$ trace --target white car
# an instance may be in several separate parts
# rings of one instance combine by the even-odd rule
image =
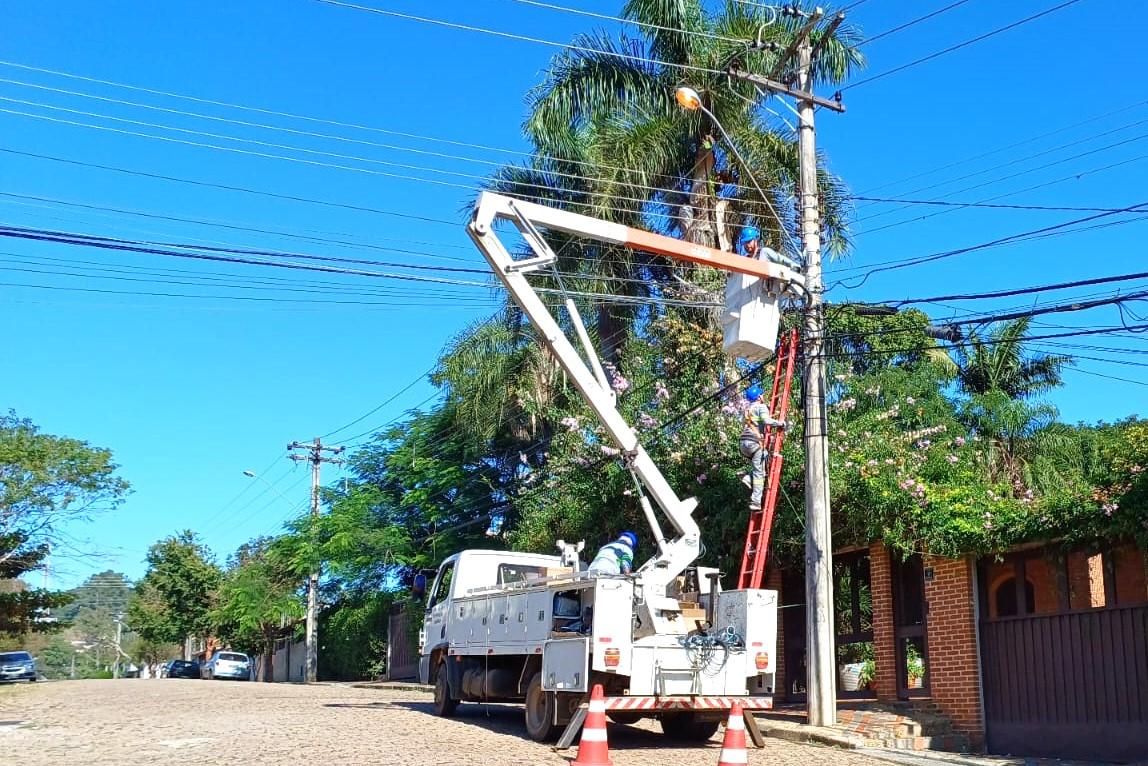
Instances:
[[[250,680],[251,670],[251,663],[249,658],[246,654],[224,650],[215,652],[209,660],[201,665],[200,670],[201,678],[208,679],[218,679]]]

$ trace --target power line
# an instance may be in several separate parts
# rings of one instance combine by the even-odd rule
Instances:
[[[895,270],[951,257],[967,253],[998,246],[1035,235],[1053,232],[1078,224],[1114,215],[1137,211],[1146,206],[1148,202],[1142,203],[1057,224],[1002,237],[988,242],[941,252],[915,258],[889,261],[870,269],[860,276],[861,281],[846,288],[855,289],[861,286],[874,274],[886,271]],[[833,285],[843,285],[845,280],[839,280]]]
[[[321,439],[327,438],[361,422],[372,415],[393,402],[420,382],[430,374],[436,368],[433,366],[420,374],[404,387],[377,406],[355,419],[319,437]]]
[[[624,24],[635,26],[641,29],[648,29],[710,39],[742,45],[749,45],[747,40],[693,30],[676,28],[622,17],[588,11],[536,0],[512,0],[522,4],[599,20],[614,21]]]
[[[642,64],[650,64],[683,70],[723,76],[725,72],[719,70],[687,64],[658,60],[617,51],[607,50],[580,45],[563,43],[524,35],[399,12],[333,0],[314,0],[319,3],[452,29],[481,33],[503,38],[543,45],[551,47],[616,58]]]
[[[302,152],[308,154],[486,181],[486,176],[312,149],[131,119],[22,99],[0,96],[3,101],[140,126],[267,147]],[[152,105],[0,78],[2,82],[184,116],[305,136],[365,145],[395,151],[402,151],[451,160],[474,163],[499,168],[505,167],[503,163],[458,155],[436,152],[278,126],[250,122],[161,107]],[[548,168],[539,172],[546,175],[580,181],[597,182],[599,178]],[[680,190],[631,181],[623,185],[666,194],[680,194]],[[595,167],[630,173],[637,172],[629,168],[596,165]],[[724,185],[741,191],[752,190],[744,185],[729,183]],[[551,186],[521,182],[521,185],[550,190]],[[13,111],[16,115],[46,119],[50,118]],[[98,130],[103,128],[85,123],[69,123]],[[629,201],[643,201],[634,198],[614,196]],[[229,149],[213,146],[206,147],[226,151]],[[164,137],[146,136],[160,140]],[[576,161],[560,160],[572,164]]]
[[[1148,119],[1142,119],[1073,141],[984,169],[915,189],[905,193],[911,195],[987,174],[1071,147],[1090,142],[1098,138],[1116,133],[1148,123]],[[1052,167],[1095,154],[1113,149],[1148,138],[1148,134],[1141,134],[1040,165],[948,192],[936,199],[942,200],[953,195],[981,188]],[[884,216],[897,211],[891,210],[860,218],[858,222]],[[978,202],[987,202],[994,198]]]
[[[970,0],[958,0],[953,3],[878,34],[862,40],[857,46],[858,48],[916,25],[934,17],[956,8],[968,2]]]
[[[41,229],[0,225],[0,237],[6,237],[172,257],[294,270],[353,275],[413,282],[494,289],[493,283],[411,274],[400,274],[278,260],[273,261],[246,257],[242,250],[215,248],[213,252],[202,252],[205,248],[195,246],[168,243],[163,247],[155,247],[148,243],[118,238],[87,235]],[[600,302],[637,305],[648,304],[674,305],[696,308],[715,307],[721,304],[653,297],[631,296],[580,291],[563,291],[550,288],[538,288],[538,292],[550,294],[566,294],[577,297],[594,299]],[[248,300],[275,300],[271,299],[248,298]],[[221,252],[240,254],[224,256]],[[186,250],[172,250],[172,246]]]
[[[1148,279],[1148,272],[1136,273],[1094,278],[1029,287],[1004,290],[993,292],[945,295],[928,298],[919,298],[890,302],[890,305],[901,306],[917,303],[935,303],[940,301],[989,299],[1064,289],[1140,279]]]
[[[303,121],[466,148],[537,159],[550,162],[598,168],[621,172],[635,172],[635,169],[531,152],[381,128],[209,99],[75,74],[0,60],[0,65],[71,79],[204,104]],[[141,103],[13,80],[0,80],[13,84],[179,115],[240,125],[372,146],[380,148],[418,153],[450,159],[493,165],[500,164],[484,160],[350,138],[343,136],[302,131],[280,126],[238,120],[182,110],[172,109]],[[734,184],[727,184],[739,189],[750,188]]]
[[[970,208],[1045,211],[1076,212],[1111,212],[1116,209],[1103,207],[1053,206],[1022,204],[1000,204],[985,202],[963,202],[936,200],[924,200],[914,199],[853,196],[851,200],[879,203],[894,203],[906,205],[916,205]]]
[[[1033,21],[1062,9],[1078,3],[1082,0],[1068,0],[1050,8],[986,33],[886,71],[863,79],[842,88],[842,92],[886,77],[974,44]],[[322,2],[330,2],[333,0],[318,0]]]
[[[1108,119],[1113,116],[1148,105],[1148,100],[1143,100],[1089,118],[994,149],[939,166],[864,190],[861,194],[870,194],[876,191],[940,172],[951,168],[964,166],[976,161],[1074,129],[1095,122]]]
[[[245,187],[217,183],[166,175],[42,154],[20,151],[0,146],[0,151],[8,154],[46,160],[71,165],[197,186],[237,192],[284,200],[343,209],[457,227],[461,221],[453,221],[365,206],[279,193]]]

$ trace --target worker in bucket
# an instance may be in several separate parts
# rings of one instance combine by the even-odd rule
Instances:
[[[750,258],[767,260],[795,270],[800,270],[800,264],[788,257],[767,246],[762,246],[760,229],[751,224],[742,228],[738,241],[738,249],[741,254]]]
[[[742,255],[751,258],[756,258],[760,257],[760,231],[755,226],[747,225],[741,231],[738,242],[738,248]]]
[[[751,496],[749,506],[751,511],[761,510],[768,456],[764,442],[765,432],[768,427],[784,427],[784,423],[772,417],[768,406],[763,400],[763,388],[755,383],[745,391],[745,398],[748,405],[745,413],[743,430],[739,438],[739,451],[743,456],[751,461],[751,475],[742,479],[751,488]]]
[[[627,575],[631,574],[634,555],[634,551],[637,545],[638,539],[634,532],[626,531],[621,533],[616,540],[600,548],[590,565],[589,572],[602,575]]]

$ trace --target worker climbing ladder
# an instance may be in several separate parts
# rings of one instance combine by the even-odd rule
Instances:
[[[737,585],[738,589],[761,588],[768,552],[771,530],[781,478],[781,472],[783,459],[782,452],[786,426],[767,426],[762,439],[762,449],[766,451],[766,483],[761,507],[750,512],[744,550]],[[791,385],[798,344],[797,329],[792,329],[782,334],[775,357],[775,367],[769,403],[769,411],[774,419],[787,424]]]

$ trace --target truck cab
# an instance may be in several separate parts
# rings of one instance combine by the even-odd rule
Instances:
[[[419,676],[422,683],[433,684],[436,667],[444,661],[452,632],[456,635],[460,626],[457,619],[452,622],[449,618],[452,600],[476,590],[547,577],[547,572],[561,568],[561,557],[549,555],[487,550],[467,550],[455,554],[445,559],[440,565],[428,594],[423,626],[419,635]]]

